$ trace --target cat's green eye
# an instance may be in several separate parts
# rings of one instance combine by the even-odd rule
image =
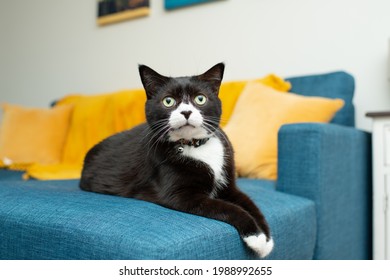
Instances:
[[[167,96],[169,97],[165,97],[162,101],[163,105],[168,108],[169,108],[175,105],[176,103],[175,99],[171,97]]]
[[[207,97],[203,95],[199,95],[197,96],[196,96],[194,100],[197,105],[204,105],[206,103],[207,99]]]

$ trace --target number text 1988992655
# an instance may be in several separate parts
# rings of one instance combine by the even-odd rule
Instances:
[[[213,275],[227,275],[225,276],[232,275],[251,275],[255,276],[262,275],[271,275],[272,273],[272,267],[213,267]]]

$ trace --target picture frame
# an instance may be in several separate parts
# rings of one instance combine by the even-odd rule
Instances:
[[[150,14],[150,5],[149,0],[97,0],[97,25],[102,26],[123,21],[136,18],[147,16]]]
[[[181,8],[188,6],[190,6],[200,4],[217,1],[218,0],[165,0],[165,9],[167,10],[171,10]]]

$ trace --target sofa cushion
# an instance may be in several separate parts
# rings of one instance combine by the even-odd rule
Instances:
[[[7,164],[27,164],[31,163],[50,164],[57,163],[61,161],[63,149],[72,114],[73,106],[69,105],[46,109],[25,107],[3,103],[2,107],[4,111],[3,119],[1,124],[0,143],[0,160]]]
[[[171,210],[158,205],[138,200],[92,193],[81,191],[78,187],[78,180],[56,181],[29,181],[5,180],[0,179],[0,255],[0,259],[254,259],[254,255],[242,242],[237,232],[231,225],[218,221]],[[239,181],[241,187],[262,209],[269,222],[275,242],[275,250],[269,255],[269,259],[309,259],[313,256],[316,232],[314,203],[310,200],[275,191],[268,181],[257,181]]]
[[[236,103],[241,93],[245,87],[249,80],[243,80],[241,81],[233,81],[223,82],[220,87],[219,93],[219,97],[222,103],[221,127],[225,126],[230,118],[234,109]],[[276,90],[283,92],[287,92],[291,88],[291,84],[285,81],[281,78],[273,74],[271,74],[261,78],[253,80],[262,84],[273,88]]]
[[[291,93],[287,94],[269,87],[257,82],[249,82],[241,94],[231,117],[224,129],[232,144],[235,152],[234,156],[236,164],[236,169],[239,175],[244,177],[273,179],[277,179],[277,138],[279,128],[283,125],[291,123],[314,122],[329,122],[345,102],[341,99],[333,99],[321,97],[308,97]]]
[[[355,121],[354,106],[352,102],[354,94],[355,86],[354,78],[349,74],[340,70],[339,72],[333,72],[328,74],[310,75],[300,77],[296,77],[285,79],[292,84],[291,92],[295,92],[307,96],[320,96],[330,98],[339,98],[343,99],[345,103],[343,108],[336,114],[331,123],[354,127]]]

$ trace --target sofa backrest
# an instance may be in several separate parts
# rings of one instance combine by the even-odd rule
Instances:
[[[352,102],[354,93],[355,85],[354,79],[350,74],[340,71],[326,74],[314,75],[289,78],[285,80],[289,81],[292,85],[291,92],[308,96],[320,96],[330,98],[342,98],[345,102],[344,107],[336,114],[331,123],[354,127],[355,123],[354,106]]]

